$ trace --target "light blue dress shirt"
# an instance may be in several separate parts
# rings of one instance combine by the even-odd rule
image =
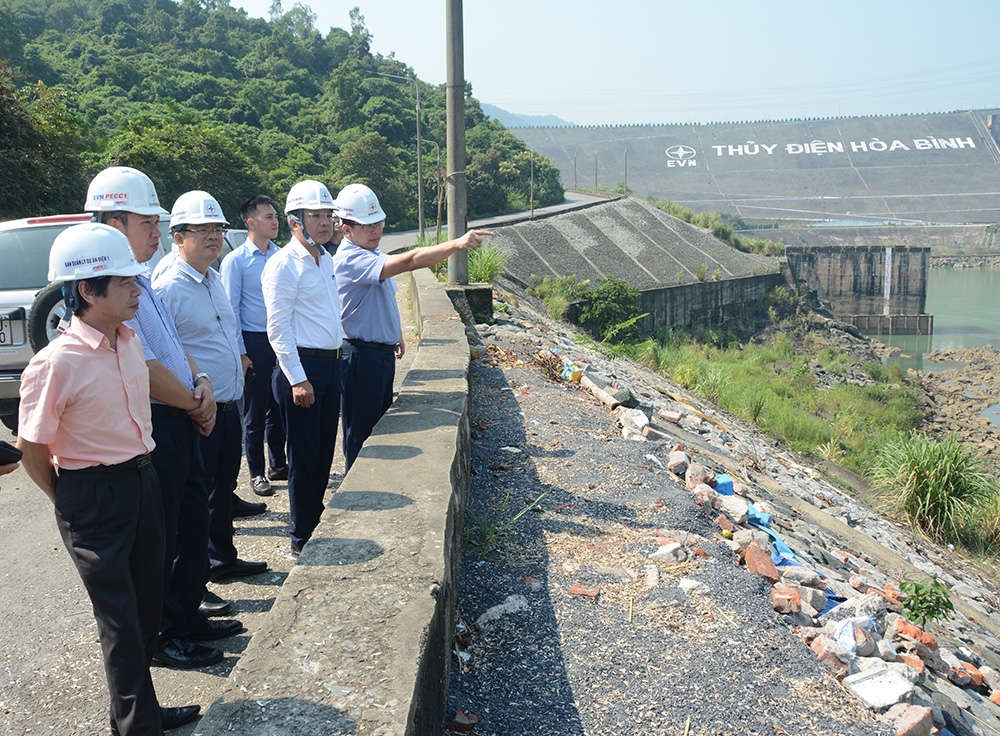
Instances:
[[[141,290],[138,309],[134,318],[125,323],[134,330],[140,339],[146,361],[156,360],[174,373],[181,382],[190,389],[194,389],[192,372],[183,345],[171,314],[154,290],[148,275],[139,275],[135,279]],[[162,403],[154,399],[152,403]]]
[[[172,315],[183,346],[201,369],[210,375],[215,399],[220,402],[234,401],[242,396],[244,385],[241,357],[245,352],[241,331],[218,273],[210,267],[204,276],[179,257],[167,268],[157,274],[153,283],[154,289]]]
[[[345,238],[338,248],[333,260],[341,307],[341,322],[345,338],[394,345],[399,342],[401,333],[400,317],[395,296],[398,289],[393,276],[383,280],[379,278],[388,256],[377,249],[369,250],[360,247]]]
[[[267,322],[267,313],[261,286],[261,275],[267,261],[280,251],[274,243],[269,241],[266,253],[262,252],[249,238],[245,243],[228,254],[222,261],[220,275],[234,312],[237,316],[242,330],[250,332],[266,332]]]

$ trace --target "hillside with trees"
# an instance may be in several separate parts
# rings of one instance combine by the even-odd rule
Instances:
[[[217,196],[231,222],[238,221],[238,203],[249,194],[264,191],[281,201],[292,184],[305,177],[323,180],[334,191],[357,180],[376,190],[393,229],[415,228],[417,222],[416,93],[419,88],[423,145],[425,218],[436,216],[438,145],[443,169],[446,159],[446,88],[421,82],[403,61],[370,52],[372,36],[358,7],[350,11],[351,29],[317,30],[313,11],[298,3],[285,12],[279,0],[272,2],[269,20],[253,18],[224,0],[0,0],[0,192],[0,219],[81,210],[88,178],[107,165],[131,165],[149,173],[167,207],[184,191],[201,188]],[[470,219],[528,208],[531,155],[522,142],[483,112],[469,85],[466,94],[468,207]],[[535,206],[553,205],[564,198],[558,172],[545,158],[534,157]]]

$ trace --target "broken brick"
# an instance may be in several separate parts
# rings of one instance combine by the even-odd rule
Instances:
[[[925,663],[918,657],[909,654],[899,653],[897,655],[899,661],[905,664],[910,668],[914,670],[918,675],[923,673],[925,668]]]
[[[897,703],[890,708],[881,718],[893,728],[896,736],[929,736],[933,728],[933,711],[931,707],[913,705],[905,703]]]
[[[730,519],[724,514],[719,513],[715,520],[716,525],[724,531],[735,532],[736,528]]]
[[[899,619],[896,624],[896,632],[912,639],[922,644],[932,651],[938,649],[938,644],[935,637],[914,624],[904,619]]]
[[[960,660],[961,665],[969,675],[971,679],[970,686],[973,687],[981,687],[984,683],[984,679],[978,668],[966,661]]]
[[[568,595],[573,595],[596,599],[600,593],[600,589],[596,587],[584,585],[576,582],[568,591]]]
[[[661,410],[658,415],[661,419],[677,424],[679,423],[683,416],[681,412],[666,410]]]
[[[776,567],[771,559],[770,555],[763,545],[754,539],[746,548],[745,560],[748,570],[753,573],[761,576],[768,580],[772,585],[780,580]]]
[[[802,608],[801,599],[798,591],[794,588],[779,582],[771,588],[772,606],[777,613],[788,614],[798,613]]]

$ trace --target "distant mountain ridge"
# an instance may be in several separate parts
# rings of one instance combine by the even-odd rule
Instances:
[[[481,102],[481,108],[485,114],[497,120],[507,128],[540,127],[574,127],[577,125],[552,115],[524,115],[513,113],[492,105]]]

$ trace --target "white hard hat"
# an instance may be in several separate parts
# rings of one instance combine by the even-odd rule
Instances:
[[[229,224],[224,217],[221,207],[215,198],[206,192],[197,190],[184,193],[175,201],[171,213],[170,224],[171,228],[184,225],[210,223]]]
[[[341,218],[362,224],[369,224],[385,220],[386,216],[379,203],[377,196],[370,188],[362,184],[350,184],[341,190],[335,202],[335,206],[339,209]]]
[[[317,180],[304,180],[294,185],[287,194],[284,211],[286,215],[299,209],[312,210],[336,210],[333,198],[326,186]]]
[[[84,223],[67,228],[56,237],[50,249],[48,280],[53,281],[74,281],[112,275],[129,277],[145,273],[149,270],[146,265],[138,263],[126,236],[118,230],[108,225],[96,223]]]
[[[150,178],[142,172],[128,167],[112,167],[103,170],[92,180],[88,188],[85,210],[91,212],[120,211],[133,212],[142,215],[167,214],[166,210],[160,206],[158,195]]]

